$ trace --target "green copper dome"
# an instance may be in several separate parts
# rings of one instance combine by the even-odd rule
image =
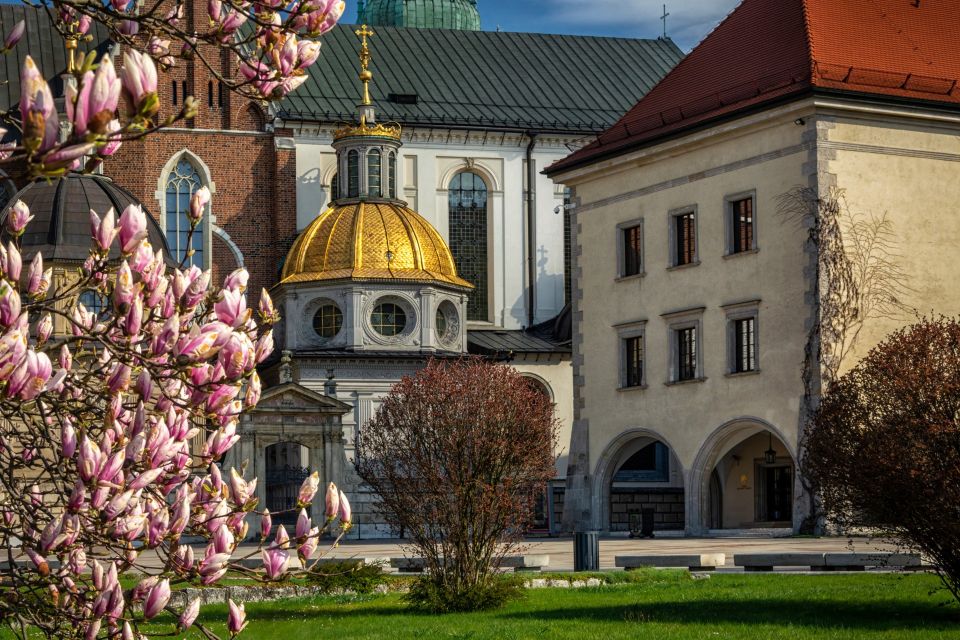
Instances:
[[[475,0],[370,0],[366,2],[360,1],[358,8],[358,23],[373,26],[384,26],[470,30],[480,30],[480,17]]]

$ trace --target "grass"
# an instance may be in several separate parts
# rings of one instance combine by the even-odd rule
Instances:
[[[269,603],[249,603],[245,606],[251,623],[243,637],[260,640],[309,640],[328,637],[356,639],[420,640],[552,639],[607,640],[650,638],[691,639],[880,639],[960,639],[960,608],[950,602],[934,576],[918,574],[807,575],[761,575],[715,574],[708,580],[693,581],[686,572],[652,571],[631,574],[630,582],[580,589],[531,589],[523,599],[494,612],[435,616],[410,611],[399,595],[322,597]],[[209,606],[202,617],[222,632],[226,606]]]
[[[606,581],[602,587],[573,589],[528,589],[524,598],[496,611],[482,613],[433,615],[412,611],[399,594],[326,596],[245,605],[250,623],[242,637],[251,640],[313,640],[317,638],[342,638],[352,640],[533,640],[621,640],[648,639],[694,640],[921,639],[960,639],[960,609],[941,588],[937,577],[927,574],[874,573],[829,575],[769,574],[715,574],[705,580],[693,580],[686,571],[646,570],[588,574]],[[205,606],[200,618],[225,638],[226,605]],[[174,617],[164,613],[156,619],[163,624],[143,631],[170,632]],[[545,574],[570,580],[572,574]],[[197,632],[175,637],[202,638]],[[0,639],[12,636],[0,630]]]

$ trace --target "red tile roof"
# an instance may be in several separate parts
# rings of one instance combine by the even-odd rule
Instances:
[[[594,142],[548,168],[549,174],[621,153],[711,121],[820,90],[875,95],[960,106],[960,2],[956,0],[745,0],[623,117]]]

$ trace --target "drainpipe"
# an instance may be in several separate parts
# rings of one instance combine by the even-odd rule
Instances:
[[[526,196],[527,214],[527,277],[528,281],[527,312],[528,328],[534,326],[536,295],[535,297],[536,275],[536,240],[535,236],[536,220],[536,208],[535,185],[536,173],[532,156],[536,141],[537,132],[528,132],[529,141],[526,150],[527,190]]]

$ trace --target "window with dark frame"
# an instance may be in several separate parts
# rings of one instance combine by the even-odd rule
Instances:
[[[731,253],[739,253],[753,250],[754,234],[753,207],[753,196],[731,202],[731,222],[732,240]]]
[[[623,339],[624,351],[624,364],[625,362],[623,387],[638,387],[643,385],[643,340],[642,336],[636,336]]]
[[[214,106],[213,87],[213,82],[208,80],[208,107],[212,108]]]
[[[626,277],[640,274],[642,270],[642,257],[641,250],[642,246],[641,225],[622,229],[623,253],[622,276]]]
[[[675,259],[675,266],[680,266],[694,263],[696,260],[696,227],[695,212],[691,212],[680,214],[674,217],[676,250]]]
[[[173,80],[172,83],[172,104],[177,106],[178,102],[178,88],[177,81]]]
[[[221,108],[224,106],[224,101],[223,82],[218,80],[217,87],[217,106]]]
[[[676,330],[675,334],[677,342],[677,381],[693,380],[697,378],[696,327],[689,327]]]
[[[755,371],[757,369],[756,362],[756,323],[754,317],[734,320],[734,333],[735,349],[734,372],[739,373]]]

